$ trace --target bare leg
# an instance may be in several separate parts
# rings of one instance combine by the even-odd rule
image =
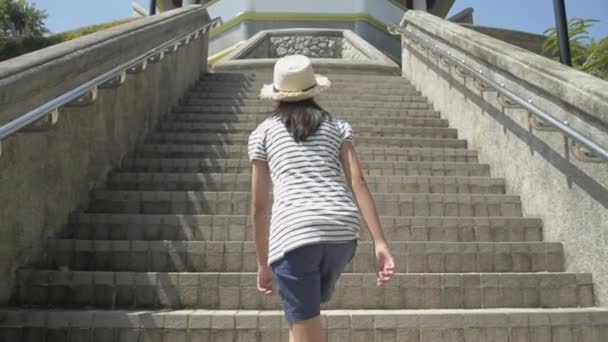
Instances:
[[[320,316],[304,321],[302,321],[290,325],[290,342],[323,342],[324,340],[322,336]]]

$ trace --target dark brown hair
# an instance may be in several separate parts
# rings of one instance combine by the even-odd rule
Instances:
[[[297,142],[304,141],[318,129],[324,119],[330,117],[330,114],[319,105],[312,99],[309,99],[301,101],[291,102],[279,101],[273,115],[279,118],[289,132]]]

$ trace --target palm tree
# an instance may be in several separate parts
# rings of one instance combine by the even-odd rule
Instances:
[[[608,37],[598,41],[594,41],[590,44],[588,48],[589,54],[585,62],[580,69],[583,71],[588,72],[598,77],[608,80]]]
[[[572,63],[574,68],[591,74],[598,77],[608,80],[608,37],[598,41],[590,37],[589,30],[599,20],[589,19],[571,19],[568,24],[572,57]],[[543,46],[543,53],[547,56],[559,61],[559,44],[556,29],[552,28],[543,32],[547,37]]]

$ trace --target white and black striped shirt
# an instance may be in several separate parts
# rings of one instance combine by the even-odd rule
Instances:
[[[270,170],[274,197],[270,227],[269,248],[269,264],[279,260],[289,251],[302,246],[322,242],[337,242],[348,241],[359,238],[361,217],[350,190],[341,171],[340,150],[342,143],[347,142],[354,143],[352,129],[347,122],[329,118],[325,119],[316,131],[303,142],[297,143],[277,117],[271,117],[259,125],[250,135],[248,146],[249,159],[267,161]]]

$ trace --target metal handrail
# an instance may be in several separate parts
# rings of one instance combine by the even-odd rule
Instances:
[[[218,17],[190,32],[181,35],[155,47],[146,52],[75,88],[6,124],[0,126],[0,142],[12,135],[37,122],[57,110],[61,107],[79,99],[93,91],[99,86],[116,78],[128,70],[132,69],[147,62],[148,60],[163,54],[165,50],[183,45],[188,42],[192,37],[197,38],[200,34],[204,34],[214,27],[222,24],[222,20]]]
[[[466,64],[466,62],[455,57],[451,52],[447,52],[432,44],[428,38],[423,39],[419,33],[414,33],[403,28],[397,25],[391,24],[386,28],[393,34],[400,34],[433,52],[449,62],[468,72],[471,76],[481,81],[503,96],[527,110],[532,114],[557,129],[565,136],[584,146],[588,150],[596,155],[608,160],[608,149],[600,145],[591,139],[570,126],[567,121],[562,121],[534,105],[531,100],[524,99],[512,91],[506,88],[503,83],[499,83],[490,78],[481,70],[476,70],[471,66]]]

